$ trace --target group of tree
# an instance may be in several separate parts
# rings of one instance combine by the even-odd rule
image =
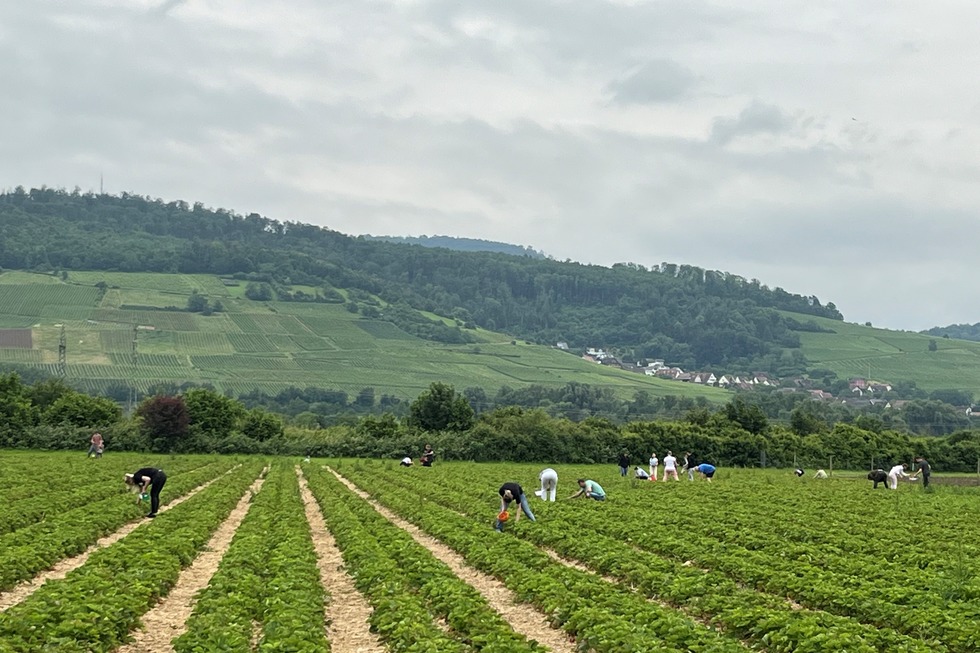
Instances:
[[[0,446],[49,449],[84,449],[93,430],[102,431],[109,451],[132,450],[182,453],[201,452],[302,454],[395,458],[418,455],[425,443],[434,444],[443,459],[532,461],[558,463],[611,463],[624,448],[641,461],[651,453],[691,451],[696,458],[724,466],[825,466],[833,458],[835,467],[857,469],[906,461],[923,454],[941,471],[970,471],[980,462],[980,430],[962,429],[941,437],[917,437],[884,427],[882,422],[821,424],[803,429],[771,422],[762,407],[738,397],[716,409],[695,406],[683,419],[617,422],[594,416],[578,421],[550,415],[543,409],[511,406],[476,413],[466,396],[447,384],[435,383],[412,402],[404,418],[388,412],[325,428],[284,427],[280,416],[260,408],[247,408],[242,402],[205,388],[192,388],[178,394],[158,394],[146,397],[131,416],[123,416],[118,406],[105,398],[87,396],[54,379],[26,385],[16,374],[0,375]]]
[[[19,188],[0,195],[0,267],[59,271],[63,269],[203,273],[250,278],[269,287],[250,288],[257,297],[276,296],[275,284],[297,284],[317,288],[364,292],[400,309],[384,311],[353,299],[353,308],[366,309],[365,316],[394,321],[402,328],[421,337],[449,342],[466,342],[465,326],[479,326],[543,345],[565,340],[572,347],[601,346],[618,350],[626,359],[661,358],[685,368],[716,366],[764,371],[781,376],[805,369],[803,356],[784,356],[782,352],[799,348],[798,330],[820,329],[812,322],[783,316],[780,310],[841,320],[837,307],[813,297],[795,294],[729,273],[667,263],[648,268],[634,263],[606,267],[490,252],[466,252],[353,237],[309,224],[276,221],[252,213],[246,216],[179,201],[167,202],[125,193],[119,196],[52,190]],[[459,316],[463,330],[421,317],[424,311],[447,317]]]
[[[75,390],[59,379],[48,379],[27,385],[16,373],[0,374],[0,447],[55,449],[77,448],[88,441],[93,431],[102,431],[109,450],[138,450],[162,452],[200,452],[249,453],[276,448],[283,437],[283,422],[279,416],[259,408],[248,409],[241,402],[205,388],[191,388],[180,394],[147,396],[139,405],[133,416],[125,417],[117,403],[105,397],[92,396]]]

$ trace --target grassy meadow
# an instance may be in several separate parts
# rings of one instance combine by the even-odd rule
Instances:
[[[213,275],[100,272],[70,272],[66,282],[50,275],[11,271],[0,274],[0,329],[30,329],[32,348],[6,346],[0,338],[0,364],[32,365],[56,374],[61,326],[66,330],[68,378],[94,392],[118,382],[145,388],[160,382],[207,382],[222,390],[237,394],[254,389],[276,392],[290,386],[316,386],[340,389],[355,394],[365,387],[411,400],[436,380],[461,388],[479,386],[492,393],[504,385],[515,387],[531,384],[558,386],[573,382],[610,387],[625,399],[641,388],[653,395],[706,395],[717,402],[727,400],[727,393],[602,367],[555,349],[523,343],[501,334],[480,330],[474,332],[480,343],[448,346],[419,339],[388,322],[366,319],[336,304],[251,301],[244,297],[244,284],[229,286]],[[170,306],[183,307],[194,290],[222,303],[225,311],[209,316],[161,309]],[[135,326],[138,353],[135,362],[132,353]],[[100,300],[99,281],[109,286]]]

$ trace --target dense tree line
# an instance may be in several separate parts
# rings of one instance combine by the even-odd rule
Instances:
[[[418,310],[456,318],[459,326],[480,326],[539,343],[566,342],[572,347],[600,346],[616,350],[624,359],[659,358],[684,367],[717,366],[786,375],[805,369],[796,330],[814,330],[815,324],[781,316],[776,309],[841,320],[836,306],[724,272],[666,263],[649,268],[630,263],[606,267],[486,252],[465,252],[350,237],[325,228],[206,208],[202,205],[151,199],[125,193],[119,196],[53,190],[20,188],[0,195],[0,267],[47,270],[62,269],[205,273],[244,277],[271,284],[300,284],[325,289],[319,296],[330,302],[332,289],[358,290],[399,309],[386,311],[355,300],[351,308],[380,319],[389,319],[422,337],[452,342],[466,342],[465,330],[420,323]]]
[[[447,384],[435,383],[411,403],[403,419],[386,412],[327,428],[284,428],[281,417],[204,388],[192,388],[178,394],[161,394],[145,397],[131,417],[124,417],[115,402],[79,393],[56,379],[26,384],[15,374],[0,375],[0,446],[49,449],[84,449],[93,430],[102,430],[109,451],[134,450],[164,452],[269,453],[396,458],[418,455],[425,443],[433,444],[441,458],[483,461],[499,460],[611,464],[624,448],[640,461],[653,452],[692,452],[695,459],[723,466],[824,466],[833,463],[837,468],[860,469],[908,461],[915,455],[925,455],[938,471],[972,471],[980,460],[980,431],[964,429],[943,437],[918,438],[875,424],[839,423],[806,433],[771,422],[762,407],[739,397],[718,409],[696,408],[681,420],[648,420],[619,423],[595,416],[578,421],[552,416],[540,408],[504,407],[477,414],[465,395]]]

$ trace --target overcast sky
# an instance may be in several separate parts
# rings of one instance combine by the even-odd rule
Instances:
[[[484,2],[382,0],[167,0],[25,1],[0,3],[0,187],[47,186],[97,190],[102,172],[107,193],[124,191],[326,226],[348,234],[451,235],[529,245],[554,257],[607,265],[629,261],[649,266],[665,261],[723,270],[837,304],[848,320],[908,330],[980,320],[980,282],[973,277],[980,248],[980,2],[746,0],[708,3],[697,0],[638,2],[495,0]]]

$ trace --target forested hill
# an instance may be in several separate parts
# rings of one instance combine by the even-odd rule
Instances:
[[[574,349],[591,346],[613,349],[627,359],[659,358],[684,367],[720,365],[726,368],[791,373],[804,365],[796,330],[817,329],[813,323],[784,317],[772,309],[842,319],[835,306],[723,272],[666,263],[651,269],[632,264],[618,264],[610,268],[484,252],[463,252],[354,238],[325,228],[212,209],[180,201],[166,202],[123,193],[119,196],[21,188],[0,195],[0,266],[5,268],[54,270],[58,269],[209,273],[270,282],[285,282],[323,288],[325,295],[337,296],[336,289],[362,291],[403,309],[413,308],[456,318],[461,326],[477,325],[543,344],[565,341]]]
[[[461,251],[493,252],[541,259],[545,258],[545,254],[530,247],[480,239],[465,238],[440,235],[432,236],[404,237],[363,235],[364,239],[385,241],[395,243],[418,245],[425,247],[438,247]]]
[[[921,332],[927,335],[958,339],[973,341],[980,341],[980,322],[973,324],[953,324],[943,327],[936,326]]]

